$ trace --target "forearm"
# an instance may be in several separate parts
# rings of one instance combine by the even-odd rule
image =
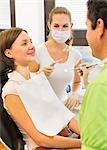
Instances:
[[[35,127],[32,126],[30,129],[29,127],[27,131],[28,133],[35,142],[36,143],[40,146],[42,147],[51,148],[77,148],[81,146],[81,144],[80,139],[77,139],[68,137],[58,136],[60,135],[52,136],[47,136],[43,134],[36,130],[35,131]],[[74,125],[76,124],[72,124],[72,126]]]
[[[80,87],[81,86],[81,82],[79,81],[75,82],[73,82],[72,87],[72,92],[76,92]]]
[[[79,135],[80,135],[80,132],[78,123],[76,119],[72,118],[70,122],[69,123],[69,128],[73,131]]]
[[[57,136],[49,137],[49,139],[46,139],[44,147],[53,148],[80,148],[81,146],[81,144],[80,139],[78,139],[67,137],[60,136],[56,135]]]
[[[81,145],[80,139],[77,139],[68,137],[58,136],[60,135],[52,136],[48,136],[43,134],[37,130],[36,130],[34,125],[33,124],[29,124],[28,125],[26,127],[27,130],[26,131],[31,138],[35,141],[35,143],[42,147],[51,148],[79,148]],[[72,122],[73,123],[72,126],[74,126],[76,125]],[[29,125],[30,125],[30,129],[29,126]],[[73,128],[74,129],[77,127]]]

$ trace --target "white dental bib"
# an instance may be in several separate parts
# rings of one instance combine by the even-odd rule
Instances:
[[[35,126],[40,132],[46,135],[51,136],[58,134],[69,122],[74,116],[75,115],[64,106],[64,105],[58,98],[54,92],[47,79],[44,74],[45,73],[41,73],[36,75],[32,78],[23,82],[21,85],[17,86],[17,90],[20,97],[25,107]]]

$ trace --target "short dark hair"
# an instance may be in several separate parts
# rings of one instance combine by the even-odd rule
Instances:
[[[15,70],[15,66],[14,61],[12,58],[8,58],[5,54],[6,49],[11,49],[11,47],[14,42],[22,31],[25,31],[27,34],[27,31],[21,28],[15,27],[11,27],[13,28],[7,29],[5,30],[0,33],[0,63],[3,64],[3,63],[9,68],[6,70],[11,71]]]
[[[97,20],[100,18],[104,21],[104,25],[106,29],[107,27],[107,0],[88,0],[87,3],[87,7],[88,11],[87,14],[87,18],[91,21],[92,25],[92,28],[95,29],[96,27]]]

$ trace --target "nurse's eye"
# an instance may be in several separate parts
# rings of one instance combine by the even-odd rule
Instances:
[[[56,28],[58,28],[60,26],[56,24],[56,25],[53,26]]]
[[[63,25],[64,28],[67,28],[69,26],[67,25]]]

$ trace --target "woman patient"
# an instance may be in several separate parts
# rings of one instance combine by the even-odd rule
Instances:
[[[0,35],[0,48],[1,54],[0,58],[3,62],[7,64],[11,73],[11,74],[8,81],[3,88],[2,96],[4,101],[4,104],[8,112],[12,117],[15,121],[22,133],[27,146],[29,150],[31,150],[37,147],[38,146],[50,148],[77,148],[81,146],[81,144],[80,139],[77,139],[69,137],[62,136],[58,133],[62,132],[59,129],[59,131],[56,135],[50,136],[44,134],[39,131],[36,126],[32,120],[31,116],[29,115],[25,106],[20,96],[18,93],[16,86],[20,85],[26,81],[27,80],[31,80],[32,76],[28,68],[28,64],[35,59],[35,48],[32,43],[32,41],[28,34],[26,30],[19,28],[12,28],[1,32]],[[70,111],[71,115],[71,116],[68,123],[67,124],[69,128],[70,129],[79,135],[79,131],[77,121],[72,117],[74,117],[72,113]],[[34,76],[38,75],[39,74],[33,73]],[[29,98],[30,103],[33,102]],[[65,126],[61,129],[63,130],[66,126]],[[29,91],[29,86],[28,89]],[[37,117],[39,116],[34,116]]]

